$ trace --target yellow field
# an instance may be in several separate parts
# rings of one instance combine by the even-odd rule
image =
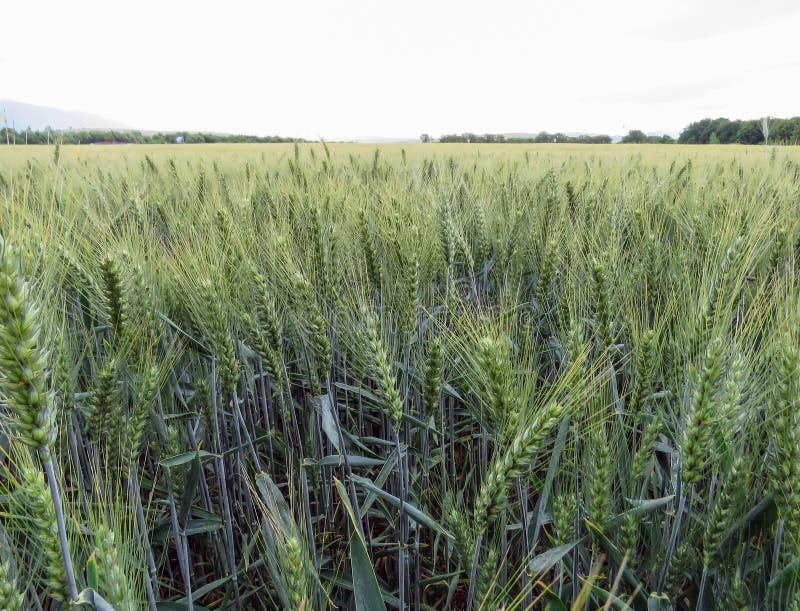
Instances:
[[[566,144],[439,144],[405,143],[379,144],[363,143],[333,143],[327,145],[333,157],[346,159],[350,155],[361,157],[371,157],[377,148],[382,158],[400,160],[404,151],[409,159],[428,156],[453,157],[463,160],[469,158],[491,158],[496,161],[523,160],[533,161],[542,156],[551,161],[573,161],[577,158],[590,160],[639,161],[651,165],[669,164],[674,160],[691,159],[700,163],[736,159],[748,165],[768,161],[774,156],[779,160],[787,157],[800,162],[800,147],[775,147],[732,145],[629,145],[621,144],[599,145]],[[100,159],[137,161],[147,154],[156,162],[171,158],[177,161],[201,158],[211,161],[243,162],[249,160],[273,163],[293,155],[294,144],[186,144],[182,145],[73,145],[62,147],[62,162],[68,163]],[[0,168],[13,167],[32,159],[44,160],[52,158],[53,146],[0,146]],[[302,153],[313,151],[315,155],[324,156],[323,144],[299,144]]]

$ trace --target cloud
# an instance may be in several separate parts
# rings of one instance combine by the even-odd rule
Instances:
[[[745,70],[745,72],[752,73],[761,73],[784,70],[785,69],[795,69],[800,68],[800,61],[795,60],[793,61],[789,61],[774,63],[758,66]]]
[[[765,83],[775,79],[781,80],[793,78],[793,74],[800,68],[800,61],[785,61],[743,68],[739,73],[720,75],[698,80],[631,89],[620,90],[585,96],[580,101],[585,103],[604,104],[639,104],[643,105],[660,104],[693,104],[696,109],[711,106],[723,108],[723,104],[709,101],[708,96],[718,94],[714,97],[725,99],[720,93],[740,86],[745,79],[751,83],[755,80]]]
[[[756,3],[745,0],[723,2],[692,3],[687,10],[637,30],[633,33],[653,41],[668,42],[683,42],[708,38],[740,32],[770,24],[800,11],[800,4],[795,0],[762,0]]]
[[[724,112],[727,108],[725,105],[717,103],[711,103],[707,104],[698,104],[693,106],[692,108],[702,113],[709,114]]]
[[[706,79],[701,81],[664,85],[635,90],[623,90],[584,97],[583,102],[602,104],[671,104],[691,101],[699,99],[710,93],[732,86],[738,80],[733,76],[725,76]]]

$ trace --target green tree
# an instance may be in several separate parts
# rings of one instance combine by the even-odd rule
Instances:
[[[743,144],[760,144],[763,140],[763,135],[758,121],[754,120],[744,121],[739,128],[735,137],[735,142]]]
[[[647,140],[647,135],[640,130],[632,130],[622,139],[622,143],[645,143]]]

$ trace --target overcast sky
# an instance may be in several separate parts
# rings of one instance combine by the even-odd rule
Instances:
[[[674,132],[704,116],[739,118],[800,115],[800,0],[628,0],[422,1],[310,0],[195,2],[173,1],[10,0],[4,4],[0,40],[0,98],[99,114],[136,128],[204,130],[324,138],[380,136],[417,137],[420,133],[573,131],[618,134],[634,129]]]

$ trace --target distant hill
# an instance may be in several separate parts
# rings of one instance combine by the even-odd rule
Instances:
[[[86,129],[127,129],[125,125],[117,121],[89,113],[72,111],[36,105],[4,99],[0,99],[0,116],[4,116],[9,127],[14,126],[18,132],[28,128],[35,130],[44,130],[48,127],[55,130]],[[4,124],[0,119],[0,125]]]

